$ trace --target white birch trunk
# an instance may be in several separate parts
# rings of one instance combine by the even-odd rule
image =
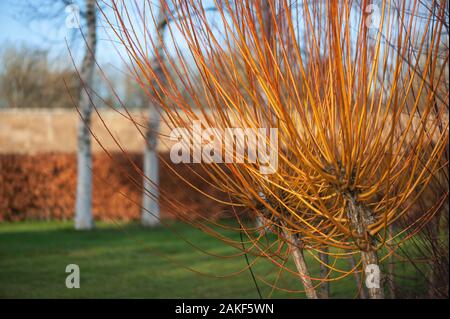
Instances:
[[[92,162],[91,139],[89,128],[92,110],[92,104],[89,96],[92,91],[93,74],[95,63],[96,31],[96,7],[95,0],[87,0],[86,5],[86,16],[88,29],[86,38],[87,44],[87,50],[84,58],[80,76],[82,81],[79,102],[79,108],[82,118],[79,122],[78,130],[77,177],[76,201],[75,214],[75,229],[80,230],[88,230],[94,227],[92,212]]]
[[[141,217],[141,224],[144,226],[154,226],[159,224],[160,215],[159,196],[159,161],[156,146],[157,148],[157,135],[159,131],[160,121],[159,113],[150,107],[147,135],[147,140],[144,151],[143,158],[143,165],[144,177],[143,184],[144,188]]]
[[[143,192],[141,216],[141,224],[144,226],[154,226],[160,223],[159,188],[159,161],[157,151],[157,141],[159,133],[160,123],[160,114],[153,103],[149,104],[149,115],[148,126],[146,134],[146,143],[143,156],[143,171],[144,175],[143,186]],[[158,15],[156,19],[157,25],[157,38],[159,36],[155,50],[155,57],[153,62],[156,73],[160,81],[164,83],[164,75],[161,64],[163,57],[164,35],[167,24],[164,0],[160,0],[158,4],[159,8]],[[161,60],[156,57],[158,54]]]

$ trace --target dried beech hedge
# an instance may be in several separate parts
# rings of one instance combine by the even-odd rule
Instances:
[[[0,221],[14,221],[30,219],[46,220],[59,219],[72,219],[74,215],[76,180],[76,154],[46,154],[25,155],[19,154],[0,154]],[[93,164],[94,177],[93,204],[93,211],[95,220],[135,220],[140,218],[140,206],[142,195],[142,178],[129,161],[133,161],[137,167],[142,168],[142,154],[112,154],[112,159],[106,154],[95,154]],[[172,218],[174,211],[182,209],[172,205],[182,205],[197,213],[186,212],[187,219],[198,214],[218,216],[224,213],[225,207],[193,190],[173,175],[168,167],[161,162],[160,167],[160,184],[162,193],[167,194],[171,197],[161,201],[161,218]],[[204,176],[200,165],[181,166],[177,165],[176,170],[201,189],[222,199],[226,199],[226,195],[214,190],[201,178],[197,174]],[[167,155],[162,156],[170,163]]]

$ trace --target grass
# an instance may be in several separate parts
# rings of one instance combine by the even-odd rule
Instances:
[[[23,222],[0,224],[0,298],[258,298],[257,290],[248,269],[234,276],[226,276],[247,266],[244,257],[222,258],[208,256],[194,248],[165,228],[145,229],[136,224],[119,225],[99,223],[94,231],[86,232],[76,232],[70,222]],[[237,250],[191,227],[175,222],[171,227],[197,245],[211,253],[222,255],[233,255]],[[398,279],[398,286],[416,291],[423,289],[424,282],[409,279],[418,277],[415,268],[403,264],[398,268],[401,273]],[[356,293],[353,276],[345,279],[331,285],[331,293],[333,298],[353,298]],[[65,269],[68,264],[76,264],[80,266],[81,282],[81,289],[67,289],[65,285],[66,276]],[[272,282],[275,278],[276,270],[270,262],[262,260],[253,267],[254,273]],[[299,282],[291,276],[283,275],[280,280],[281,286],[293,290],[302,288]],[[291,293],[274,290],[271,298],[304,298],[302,293]],[[262,295],[268,297],[272,289],[258,279]],[[199,274],[186,268],[187,266],[205,274]],[[316,266],[312,266],[312,274],[319,272]],[[213,276],[225,276],[221,279]],[[312,256],[307,256],[310,263]],[[236,239],[240,236],[234,233]]]

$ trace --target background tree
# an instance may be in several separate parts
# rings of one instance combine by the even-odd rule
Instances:
[[[81,43],[85,44],[85,51],[80,70],[75,70],[79,79],[78,92],[73,96],[66,90],[67,95],[71,97],[72,105],[76,104],[81,119],[78,126],[77,175],[76,201],[75,208],[75,228],[79,230],[88,230],[94,227],[92,212],[92,162],[91,139],[89,128],[92,110],[95,99],[93,93],[95,65],[95,55],[97,43],[97,2],[93,0],[42,0],[38,1],[28,1],[22,5],[22,18],[29,23],[44,20],[54,24],[55,28],[50,28],[49,35],[45,42],[56,44],[54,36],[60,36],[60,30],[71,30],[69,42],[75,43],[75,39],[82,39]],[[72,46],[70,54],[72,59],[76,64],[75,54],[76,48]],[[61,50],[68,48],[65,42]],[[60,28],[62,23],[65,28]]]
[[[75,71],[64,64],[62,60],[58,63],[58,59],[55,59],[50,63],[48,51],[39,49],[22,46],[11,46],[3,49],[1,57],[0,82],[0,107],[15,108],[67,108],[72,107],[70,96],[76,96],[79,91],[79,80]]]
[[[160,124],[160,112],[154,102],[150,99],[148,107],[148,120],[146,132],[146,141],[143,156],[143,194],[141,218],[142,225],[147,226],[153,226],[159,224],[160,213],[159,196],[159,161],[157,153],[157,146]],[[155,32],[156,46],[154,52],[154,57],[152,62],[155,71],[154,75],[155,79],[154,82],[155,88],[165,83],[165,75],[161,66],[164,61],[164,37],[167,24],[166,5],[166,1],[160,0],[158,3],[158,8],[156,18],[156,28]]]
[[[75,213],[75,228],[79,230],[85,230],[92,229],[94,226],[92,211],[92,160],[91,137],[89,128],[93,106],[92,101],[92,88],[95,63],[95,54],[97,41],[96,20],[96,5],[95,0],[86,0],[86,20],[87,24],[86,43],[86,51],[82,66],[80,73],[80,77],[83,88],[80,92],[79,101],[79,111],[81,119],[78,126],[77,175],[77,187]]]
[[[154,72],[150,75],[141,73],[141,77],[135,77],[138,81],[137,86],[135,81],[126,84],[127,90],[127,101],[134,101],[133,105],[147,105],[148,113],[148,122],[146,123],[145,138],[145,144],[143,156],[143,192],[141,214],[141,224],[144,226],[154,226],[160,224],[159,183],[159,163],[157,147],[161,118],[161,111],[158,107],[156,100],[164,94],[160,88],[166,84],[166,75],[164,71],[169,66],[163,66],[167,49],[165,46],[164,39],[166,32],[168,23],[178,18],[170,14],[171,6],[170,1],[161,0],[157,3],[152,3],[148,5],[150,12],[150,22],[154,22],[155,28],[154,32],[151,38],[149,50],[152,54],[151,63]],[[139,65],[132,64],[131,69],[135,72],[139,72]],[[216,11],[215,6],[207,7],[205,11]],[[172,70],[166,71],[170,73]]]

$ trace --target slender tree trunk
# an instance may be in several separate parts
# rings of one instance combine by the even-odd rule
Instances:
[[[86,17],[88,29],[86,38],[87,44],[87,50],[83,62],[80,76],[82,81],[79,102],[79,108],[82,118],[79,122],[78,131],[78,147],[77,162],[78,160],[76,205],[75,210],[75,228],[78,230],[85,230],[92,229],[94,225],[92,214],[92,162],[91,139],[89,130],[89,126],[91,121],[92,105],[90,97],[92,91],[93,77],[95,62],[96,38],[96,7],[95,0],[86,0]]]
[[[327,266],[329,262],[328,249],[328,247],[327,247],[323,249],[324,251],[323,253],[319,253],[319,257],[322,262],[320,265],[320,272],[321,278],[327,278],[327,277],[329,270]],[[328,281],[324,281],[320,287],[320,298],[323,299],[328,299],[330,295],[330,286]]]
[[[306,295],[308,299],[318,299],[318,297],[311,279],[305,259],[303,253],[303,249],[301,248],[301,244],[299,240],[294,236],[293,236],[286,231],[284,231],[284,234],[289,246],[290,251],[293,257],[294,262],[296,266],[300,279],[304,287]]]
[[[370,299],[384,299],[384,292],[381,283],[381,269],[379,265],[377,254],[373,249],[371,244],[367,242],[357,242],[358,244],[367,246],[361,252],[361,257],[363,266],[363,270],[366,275],[366,285],[368,284],[367,280],[373,279],[377,282],[372,282],[368,288],[367,286],[368,294]],[[359,237],[369,237],[368,232],[368,227],[372,221],[372,216],[369,210],[358,202],[353,194],[345,194],[347,201],[347,213],[353,228]],[[380,276],[375,276],[372,278],[368,277],[367,274],[370,269],[374,270]]]
[[[440,270],[442,281],[440,286],[441,296],[447,298],[449,293],[449,232],[449,223],[448,225],[449,217],[449,202],[447,197],[442,214],[440,214],[439,230],[439,234],[442,251],[440,258],[439,264],[441,265]]]
[[[149,112],[148,127],[146,133],[146,143],[143,156],[143,168],[144,176],[143,185],[144,189],[142,202],[141,223],[144,226],[154,226],[159,224],[160,220],[159,191],[159,161],[157,151],[157,141],[159,133],[160,123],[160,115],[156,105],[150,102],[149,107]],[[158,15],[156,19],[157,27],[157,32],[156,37],[158,38],[157,45],[155,49],[155,57],[153,61],[153,66],[160,82],[165,82],[165,78],[161,64],[163,61],[164,34],[166,29],[167,23],[165,5],[164,1],[160,0],[158,4],[159,8]]]
[[[258,233],[261,235],[265,235],[266,233],[266,223],[264,217],[261,216],[257,216],[255,220],[255,226],[258,230]]]
[[[362,284],[361,277],[358,273],[354,272],[354,275],[355,281],[359,291],[359,298],[362,299],[367,299],[366,287]],[[349,261],[351,269],[354,269],[356,265],[355,258],[353,254],[349,260]]]
[[[388,284],[389,296],[391,299],[395,299],[396,297],[395,275],[395,258],[393,253],[389,258],[388,271]],[[393,225],[388,226],[389,239],[392,240],[393,236]]]
[[[149,119],[147,133],[147,139],[144,151],[143,163],[144,177],[143,183],[144,185],[143,201],[142,206],[141,222],[143,226],[154,226],[159,224],[160,211],[159,200],[159,161],[157,153],[157,135],[159,131],[160,121],[159,113],[150,105]]]
[[[379,265],[378,258],[376,252],[372,250],[368,250],[370,251],[361,251],[361,256],[362,260],[363,268],[365,272],[369,269],[370,266],[377,266],[380,275],[381,277],[381,271]],[[381,284],[381,280],[378,280],[378,286],[374,287],[371,286],[367,288],[369,297],[371,299],[384,299],[384,293],[383,288]],[[367,284],[367,277],[366,275],[366,286]]]
[[[447,201],[441,209],[441,210],[433,219],[430,223],[430,233],[429,231],[432,258],[431,262],[428,292],[430,298],[441,297],[442,287],[448,285],[448,273],[444,275],[442,272],[444,268],[448,269],[448,262],[443,262],[443,258],[448,260],[448,257],[444,255],[448,253],[448,227],[441,225],[445,219],[444,216],[448,216],[449,205]],[[442,229],[446,233],[442,234]],[[445,239],[445,234],[447,234],[447,238]]]

